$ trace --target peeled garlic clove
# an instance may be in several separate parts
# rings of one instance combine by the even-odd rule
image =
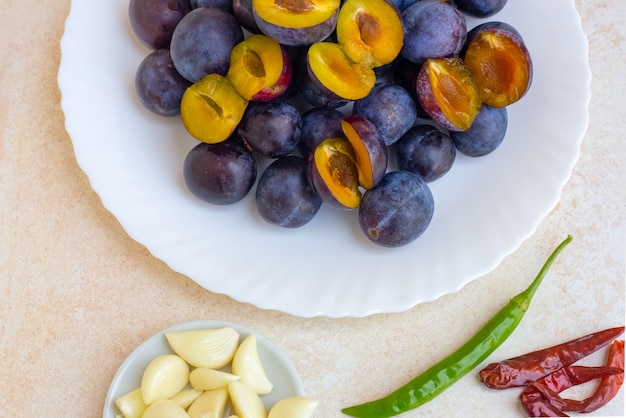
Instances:
[[[114,401],[117,407],[122,414],[124,418],[140,418],[147,407],[143,400],[141,393],[141,389],[138,388],[121,396]]]
[[[232,373],[239,376],[241,381],[247,383],[257,394],[262,395],[270,393],[273,387],[266,374],[258,354],[256,338],[255,334],[249,334],[242,342],[239,346],[232,360]]]
[[[240,381],[233,381],[228,386],[228,390],[234,411],[239,418],[267,418],[267,412],[258,394],[249,386],[247,384]]]
[[[143,373],[141,385],[141,394],[146,406],[158,400],[169,398],[175,395],[183,389],[187,384],[189,380],[189,366],[181,357],[171,354],[166,354],[158,357],[150,362]]]
[[[190,364],[195,367],[201,367],[219,369],[230,363],[239,343],[240,334],[236,330],[231,327],[224,327],[215,329],[180,331],[166,333],[165,336],[173,351]]]
[[[223,371],[205,368],[196,368],[189,374],[189,381],[192,387],[197,390],[212,390],[227,387],[230,382],[240,380],[239,376],[234,375]]]
[[[274,405],[269,411],[268,418],[310,418],[318,405],[318,401],[310,398],[304,397],[293,396],[291,397],[283,398]]]
[[[188,410],[189,418],[222,418],[228,401],[228,390],[226,387],[214,390],[209,390],[202,393],[190,406]]]
[[[201,390],[191,389],[183,389],[175,395],[170,398],[172,400],[182,407],[183,409],[187,409],[203,392]]]
[[[154,402],[147,407],[142,416],[142,418],[189,418],[189,416],[185,410],[175,402],[169,399],[162,399]]]

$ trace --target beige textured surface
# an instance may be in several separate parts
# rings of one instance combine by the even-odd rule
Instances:
[[[581,156],[558,204],[532,236],[493,272],[475,281],[458,292],[399,314],[383,314],[361,319],[303,319],[276,312],[264,311],[203,290],[187,278],[175,273],[131,239],[103,206],[74,159],[71,141],[66,132],[56,79],[60,56],[59,45],[71,0],[31,2],[7,1],[0,16],[0,286],[0,417],[100,417],[109,382],[122,361],[141,341],[164,327],[194,319],[224,319],[255,328],[285,348],[300,373],[309,395],[321,400],[316,417],[338,417],[340,408],[383,395],[458,347],[537,271],[546,256],[567,233],[576,239],[562,255],[534,300],[533,309],[507,343],[490,358],[499,359],[536,349],[600,329],[624,323],[626,171],[624,99],[626,95],[626,3],[622,0],[576,0],[590,44],[590,61],[593,74],[589,129],[583,143]],[[498,392],[483,388],[472,373],[436,399],[406,417],[523,417],[516,390]],[[593,416],[619,416],[624,414],[624,390],[614,401]],[[588,361],[601,363],[604,351]],[[571,396],[582,396],[589,386]]]

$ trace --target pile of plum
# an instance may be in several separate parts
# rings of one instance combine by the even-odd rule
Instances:
[[[129,19],[136,37],[151,50],[137,69],[135,83],[138,97],[147,110],[163,116],[179,116],[188,133],[199,141],[186,155],[183,174],[187,188],[196,197],[212,204],[226,205],[241,201],[257,183],[255,199],[259,215],[269,223],[289,228],[301,227],[311,221],[324,203],[337,208],[357,211],[360,228],[372,242],[387,247],[405,246],[421,235],[431,222],[435,205],[428,184],[444,176],[451,168],[458,152],[476,158],[490,153],[502,143],[507,127],[507,106],[523,97],[532,82],[532,60],[520,33],[506,22],[487,20],[468,31],[465,15],[486,19],[505,7],[505,0],[129,0]],[[269,163],[259,175],[259,158]]]

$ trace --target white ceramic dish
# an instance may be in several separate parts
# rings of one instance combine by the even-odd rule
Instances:
[[[401,311],[460,289],[468,282],[491,271],[537,229],[537,225],[556,204],[579,154],[580,144],[587,127],[591,76],[587,60],[587,44],[573,0],[511,0],[500,14],[492,18],[513,24],[523,35],[534,60],[534,80],[530,91],[520,102],[509,107],[509,130],[504,142],[494,154],[478,159],[459,157],[450,173],[430,185],[435,199],[435,216],[429,228],[416,242],[402,248],[387,249],[370,244],[358,228],[355,214],[323,207],[316,219],[302,229],[286,230],[264,223],[255,212],[253,195],[231,207],[215,207],[200,202],[187,192],[182,181],[182,161],[195,142],[184,130],[177,118],[165,119],[151,115],[138,104],[134,94],[134,70],[148,52],[135,38],[127,20],[127,0],[96,1],[73,0],[63,39],[59,81],[67,130],[73,141],[77,160],[107,209],[114,214],[130,236],[147,247],[152,254],[207,289],[262,308],[279,310],[298,316],[360,317],[375,313]],[[468,20],[469,28],[479,21]]]
[[[269,379],[274,385],[271,393],[260,398],[268,409],[279,400],[291,396],[305,396],[304,388],[296,370],[283,351],[268,339],[259,333],[241,325],[225,321],[207,320],[198,320],[177,325],[161,331],[138,346],[125,360],[117,371],[109,388],[104,405],[103,418],[114,418],[119,412],[114,402],[117,398],[139,387],[143,372],[150,361],[162,354],[173,353],[164,336],[166,332],[205,329],[211,329],[230,326],[241,334],[240,340],[251,334],[255,334],[259,356]]]

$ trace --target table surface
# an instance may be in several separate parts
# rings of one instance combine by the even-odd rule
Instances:
[[[622,105],[626,94],[626,2],[613,0],[576,0],[590,47],[589,58],[593,76],[589,128],[582,144],[581,155],[556,207],[543,219],[536,232],[494,270],[459,291],[401,313],[375,315],[364,318],[301,318],[274,311],[267,311],[200,288],[192,280],[172,271],[129,236],[103,205],[76,162],[70,137],[65,130],[57,78],[61,39],[71,0],[58,0],[23,8],[22,2],[8,1],[0,15],[0,182],[0,342],[0,416],[100,417],[109,384],[120,364],[138,344],[161,329],[193,319],[217,319],[231,321],[253,328],[283,347],[300,374],[308,395],[320,401],[315,417],[340,417],[340,408],[385,395],[460,346],[536,273],[548,254],[569,233],[575,240],[560,257],[533,302],[533,308],[510,339],[482,365],[624,323],[626,171],[624,161],[626,122]],[[469,416],[484,417],[524,417],[518,398],[520,390],[494,391],[484,387],[472,372],[433,401],[404,416],[411,417]],[[623,388],[613,401],[591,416],[624,416]],[[594,389],[590,384],[569,391],[569,397],[583,397]],[[588,364],[602,364],[606,355],[605,349],[584,360]]]

